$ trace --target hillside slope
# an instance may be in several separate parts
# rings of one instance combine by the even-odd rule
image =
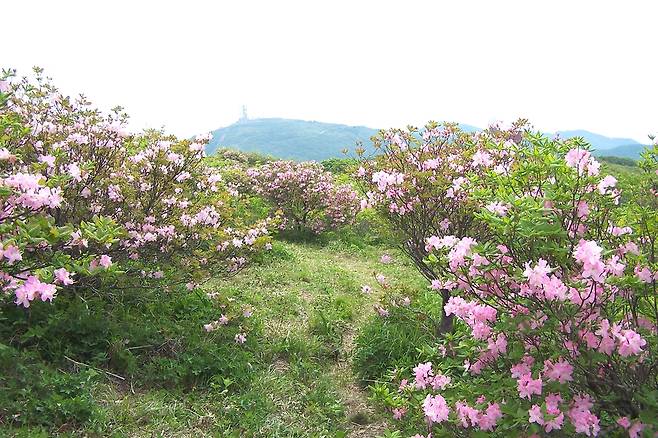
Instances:
[[[206,149],[210,155],[219,147],[231,147],[247,152],[257,152],[279,158],[301,160],[315,160],[320,161],[328,158],[343,157],[342,150],[347,149],[353,151],[357,142],[362,141],[366,150],[372,150],[372,145],[369,139],[379,131],[362,126],[351,126],[310,121],[272,118],[241,121],[230,126],[213,131],[213,139]]]
[[[624,158],[628,158],[632,159],[637,160],[641,158],[641,153],[647,147],[640,144],[626,144],[608,149],[596,149],[595,155],[602,156],[611,156]]]

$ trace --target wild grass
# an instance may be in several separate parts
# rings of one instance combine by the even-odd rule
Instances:
[[[73,422],[48,394],[35,402],[35,409],[25,421],[17,421],[7,409],[0,418],[0,433],[4,436],[88,436],[145,437],[149,436],[302,437],[379,436],[388,428],[387,420],[368,403],[368,395],[353,373],[354,340],[365,324],[377,321],[371,306],[384,293],[376,286],[375,273],[383,273],[396,287],[423,293],[426,284],[400,252],[380,242],[366,242],[357,235],[348,233],[314,241],[276,241],[271,252],[234,278],[209,283],[206,288],[251,306],[254,311],[247,343],[240,347],[232,341],[233,331],[215,337],[204,332],[201,324],[218,317],[216,308],[194,294],[161,295],[152,300],[130,296],[131,306],[110,309],[102,300],[83,303],[58,299],[56,315],[22,328],[21,348],[42,352],[30,361],[32,369],[46,370],[45,378],[51,387],[53,378],[64,379],[64,392],[77,397],[78,379],[87,378],[81,395],[89,412]],[[37,421],[49,408],[56,415],[65,415],[57,421]],[[73,319],[63,318],[70,306],[81,306]],[[379,260],[384,251],[394,256],[391,264],[382,264]],[[15,326],[4,331],[2,343],[16,333]],[[374,287],[371,296],[360,292],[364,283]],[[29,330],[51,330],[49,338]],[[69,339],[77,339],[80,343],[68,345]],[[76,365],[65,357],[86,365]]]

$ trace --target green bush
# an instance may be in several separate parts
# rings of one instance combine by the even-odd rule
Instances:
[[[35,356],[56,366],[68,363],[71,359],[118,374],[137,385],[148,387],[160,387],[186,389],[205,384],[217,376],[245,383],[250,375],[249,363],[255,361],[251,343],[260,331],[259,323],[256,319],[250,320],[250,328],[246,345],[235,344],[234,337],[241,328],[233,323],[207,334],[202,325],[218,318],[222,310],[204,296],[180,290],[162,291],[154,295],[141,296],[138,290],[125,291],[119,302],[110,302],[104,297],[94,297],[83,300],[79,297],[60,297],[53,304],[35,303],[27,314],[9,303],[0,309],[0,316],[6,320],[0,327],[0,339],[23,351],[31,351]]]
[[[440,310],[440,298],[436,293],[428,292],[413,298],[411,307],[394,307],[389,309],[390,313],[388,317],[373,316],[362,329],[357,338],[353,361],[354,370],[361,382],[367,384],[380,380],[396,369],[408,368],[416,365],[436,343],[437,339],[431,329],[438,318]]]
[[[30,355],[18,352],[16,349],[0,343],[0,424],[12,426],[29,426],[42,425],[54,427],[81,425],[91,420],[98,410],[90,391],[99,373],[91,369],[87,368],[71,373],[50,368]]]

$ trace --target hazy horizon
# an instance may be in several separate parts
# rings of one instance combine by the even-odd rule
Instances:
[[[658,131],[655,106],[658,101],[658,85],[654,78],[658,65],[652,32],[658,12],[658,4],[643,0],[626,4],[604,1],[534,3],[511,1],[500,4],[483,1],[436,3],[339,2],[323,3],[293,2],[187,3],[118,1],[111,3],[23,1],[2,5],[5,33],[12,36],[12,43],[2,47],[0,66],[17,68],[19,75],[27,74],[32,66],[42,66],[64,94],[84,93],[97,106],[105,110],[121,104],[131,116],[131,128],[163,127],[183,137],[229,125],[239,118],[242,105],[247,105],[250,118],[277,117],[382,128],[424,124],[428,120],[446,120],[482,127],[496,120],[510,122],[522,116],[544,132],[582,129],[611,137],[630,138],[646,145],[648,134]]]

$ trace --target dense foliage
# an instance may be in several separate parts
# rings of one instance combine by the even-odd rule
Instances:
[[[298,163],[290,161],[275,161],[256,168],[251,168],[247,172],[254,191],[269,201],[275,210],[280,210],[283,214],[283,221],[281,227],[285,229],[316,233],[333,229],[352,222],[360,208],[360,204],[357,193],[347,184],[339,185],[335,184],[332,174],[325,171],[320,164],[313,162]]]
[[[475,146],[480,164],[458,176],[466,200],[456,205],[445,199],[443,209],[471,205],[473,221],[479,228],[439,229],[425,240],[428,255],[422,262],[438,273],[436,281],[452,293],[444,303],[444,312],[461,321],[455,333],[446,333],[433,362],[419,363],[414,369],[413,381],[402,380],[398,395],[381,390],[398,417],[425,418],[428,432],[468,436],[470,428],[506,436],[516,433],[577,433],[593,436],[626,430],[632,436],[656,426],[658,376],[656,284],[658,277],[655,255],[658,230],[656,202],[656,166],[647,159],[643,195],[635,192],[630,199],[616,187],[616,177],[599,175],[599,165],[581,140],[550,140],[517,125],[507,132],[494,127],[486,135],[475,135],[465,143]],[[384,191],[386,203],[396,203],[399,182],[416,176],[398,173],[392,190]],[[436,191],[455,189],[438,178]],[[448,166],[453,160],[441,155],[435,160]],[[503,169],[494,159],[506,156]],[[428,149],[423,145],[409,148]]]

